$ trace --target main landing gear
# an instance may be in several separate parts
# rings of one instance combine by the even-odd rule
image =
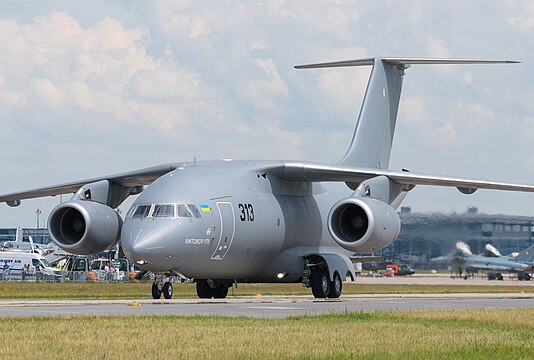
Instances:
[[[521,281],[527,281],[531,280],[531,277],[529,273],[523,272],[519,272],[517,276],[518,280]]]
[[[490,272],[486,274],[488,275],[487,276],[488,280],[498,280],[502,281],[503,279],[503,275],[500,273]]]
[[[202,299],[208,299],[212,298],[219,299],[223,299],[227,297],[229,286],[228,284],[222,283],[209,279],[200,279],[196,281],[196,289],[198,297]]]
[[[312,271],[310,276],[309,283],[311,287],[313,296],[316,298],[339,298],[342,292],[342,281],[340,275],[336,272],[334,273],[333,280],[330,282],[328,270],[324,269],[317,269]]]
[[[163,294],[164,298],[167,299],[171,299],[173,294],[173,288],[172,284],[167,277],[164,280],[164,277],[160,275],[157,275],[155,280],[153,284],[152,285],[152,295],[153,299],[160,299],[162,294]],[[163,281],[166,280],[168,281]]]

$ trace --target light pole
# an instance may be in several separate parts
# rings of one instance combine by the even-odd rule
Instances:
[[[39,230],[40,226],[39,217],[41,213],[42,213],[40,209],[37,209],[35,215],[36,213],[37,223],[37,227]]]

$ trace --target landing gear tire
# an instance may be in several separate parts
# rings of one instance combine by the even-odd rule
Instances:
[[[504,280],[503,279],[503,277],[501,273],[497,273],[496,275],[496,279],[500,281]]]
[[[156,283],[153,283],[152,286],[152,295],[153,299],[160,299],[162,294],[162,292]]]
[[[342,292],[342,281],[340,275],[336,272],[335,271],[333,280],[330,284],[330,288],[328,293],[328,297],[331,298],[339,298]]]
[[[212,289],[213,297],[217,299],[223,299],[227,297],[228,291],[228,286],[224,284],[219,284],[214,288]]]
[[[496,279],[496,275],[495,274],[490,272],[490,273],[487,274],[487,277],[489,281],[495,280]]]
[[[312,287],[312,293],[315,298],[325,298],[328,296],[330,289],[330,283],[327,271],[321,270],[317,270],[312,272],[310,279],[311,289]]]
[[[196,289],[198,297],[202,299],[209,299],[213,297],[212,289],[209,284],[207,280],[203,279],[204,280],[197,280],[196,285]]]
[[[163,287],[163,294],[165,299],[171,299],[173,294],[173,287],[171,282],[165,282],[164,286]]]
[[[517,276],[518,280],[521,281],[527,281],[531,280],[531,275],[525,272],[519,272]]]

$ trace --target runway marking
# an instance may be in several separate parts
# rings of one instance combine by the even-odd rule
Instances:
[[[250,309],[256,309],[277,310],[304,310],[301,308],[290,307],[276,306],[246,306],[248,307],[243,307],[241,308]]]

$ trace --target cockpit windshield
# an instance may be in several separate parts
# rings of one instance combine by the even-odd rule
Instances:
[[[139,218],[144,218],[148,217],[151,207],[151,205],[139,205],[135,210],[131,216],[132,219]]]
[[[201,218],[201,214],[197,206],[193,204],[174,204],[168,203],[170,204],[153,204],[133,205],[127,213],[126,218],[135,219],[154,218],[166,218],[170,219],[178,217],[183,218]]]
[[[191,218],[192,217],[191,215],[185,206],[186,205],[179,204],[178,207],[178,216],[181,217]]]
[[[194,216],[196,218],[200,218],[201,216],[200,212],[197,206],[193,204],[189,204],[187,205],[189,209]]]
[[[174,204],[156,204],[152,215],[155,218],[171,218],[175,217],[175,208]]]

